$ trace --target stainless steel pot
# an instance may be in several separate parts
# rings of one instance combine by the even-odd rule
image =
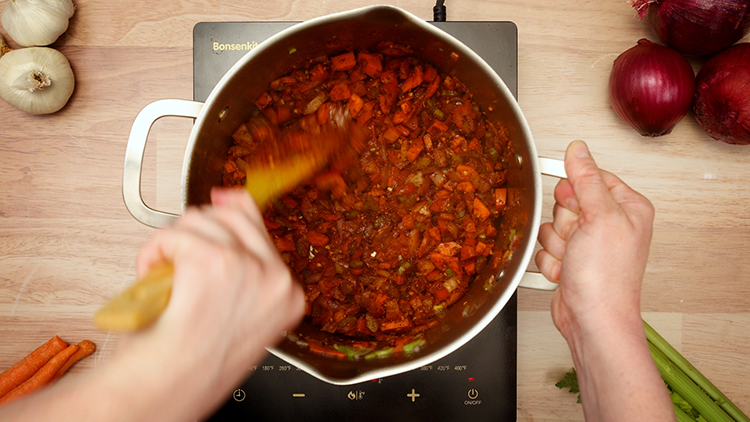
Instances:
[[[525,273],[533,253],[540,223],[542,200],[541,173],[564,177],[562,161],[538,158],[528,125],[517,103],[505,84],[484,60],[458,40],[407,12],[391,6],[373,6],[327,16],[301,23],[279,33],[252,50],[227,72],[204,103],[180,100],[160,100],[146,106],[135,119],[128,142],[123,172],[123,196],[129,212],[139,221],[152,227],[164,227],[179,216],[148,208],[140,196],[140,177],[144,150],[149,129],[158,118],[166,116],[184,116],[196,119],[185,153],[182,180],[182,207],[209,202],[210,187],[221,185],[221,171],[233,131],[248,118],[255,107],[254,102],[271,81],[285,73],[295,64],[310,57],[369,47],[380,41],[393,41],[411,46],[415,56],[436,66],[443,72],[456,76],[475,94],[474,101],[482,106],[492,121],[498,122],[506,128],[516,154],[516,161],[510,164],[508,188],[511,201],[504,222],[499,223],[500,236],[508,236],[510,229],[522,234],[522,242],[514,251],[506,266],[498,272],[479,274],[464,299],[444,313],[441,324],[426,335],[430,342],[411,357],[399,356],[370,360],[336,360],[314,354],[291,336],[269,352],[325,381],[335,384],[351,384],[392,375],[421,367],[449,354],[474,337],[499,313],[519,286],[553,290],[556,286],[537,273]],[[298,330],[308,332],[320,331],[303,324]]]

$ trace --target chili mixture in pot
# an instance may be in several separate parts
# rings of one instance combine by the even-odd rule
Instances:
[[[511,148],[503,127],[489,122],[468,91],[456,77],[442,74],[429,64],[414,58],[408,46],[383,42],[370,51],[352,51],[331,57],[321,56],[301,64],[289,74],[271,82],[269,89],[255,101],[260,112],[237,129],[224,166],[223,186],[244,185],[243,165],[252,158],[263,138],[262,129],[268,125],[282,127],[303,123],[325,123],[332,109],[344,107],[366,132],[365,145],[352,164],[343,167],[334,164],[264,210],[265,225],[281,256],[305,289],[307,317],[324,332],[335,333],[366,341],[381,341],[397,346],[438,324],[439,313],[463,297],[474,276],[488,266],[499,269],[510,252],[494,248],[498,233],[494,222],[504,213],[507,198],[506,177]]]

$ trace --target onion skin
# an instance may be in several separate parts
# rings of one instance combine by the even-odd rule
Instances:
[[[739,40],[750,31],[750,0],[636,0],[631,2],[638,11],[641,18],[645,15],[650,27],[661,43],[684,54],[700,56],[710,55],[720,51],[730,46]]]
[[[730,144],[745,145],[750,144],[750,43],[739,43],[709,59],[701,69],[696,79],[696,88],[693,106],[693,112],[701,127],[713,138]]]
[[[669,134],[677,123],[690,111],[695,85],[695,78],[692,67],[682,55],[671,49],[654,43],[642,38],[636,46],[626,51],[615,59],[609,81],[609,90],[612,107],[618,116],[644,136],[655,137]]]

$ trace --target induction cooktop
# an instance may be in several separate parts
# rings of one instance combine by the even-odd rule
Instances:
[[[513,296],[501,313],[475,338],[451,354],[431,364],[406,373],[349,386],[330,385],[271,355],[257,365],[247,368],[247,379],[230,394],[222,406],[209,420],[218,422],[231,421],[333,421],[340,422],[427,421],[432,422],[455,421],[516,421],[517,294]],[[295,24],[295,22],[204,22],[194,26],[194,101],[205,101],[222,76],[246,53],[274,34]],[[513,95],[517,97],[517,28],[513,22],[429,22],[460,40],[480,55],[503,79]]]

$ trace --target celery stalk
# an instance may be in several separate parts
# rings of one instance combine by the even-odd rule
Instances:
[[[644,321],[644,325],[648,341],[652,344],[660,351],[678,368],[685,374],[728,414],[737,422],[750,422],[750,419],[730,400],[704,376],[660,335],[649,324]]]
[[[424,339],[421,338],[414,341],[403,346],[404,352],[407,356],[412,354],[416,349],[417,351],[428,342]]]
[[[735,422],[727,413],[706,394],[683,372],[675,365],[655,346],[649,342],[649,348],[659,371],[665,382],[691,405],[705,419],[709,422]]]
[[[678,422],[696,422],[694,418],[693,418],[681,409],[678,405],[673,403],[674,408],[677,419]]]

